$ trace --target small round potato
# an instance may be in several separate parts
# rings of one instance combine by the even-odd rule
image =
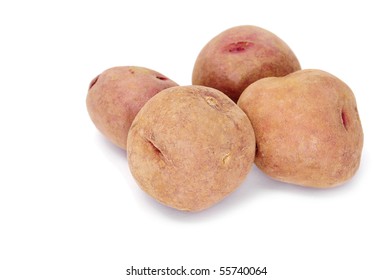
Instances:
[[[260,27],[246,25],[231,28],[221,33],[212,39],[201,51],[196,60],[193,71],[192,83],[195,85],[201,85],[216,88],[229,96],[232,100],[236,102],[245,88],[252,83],[264,77],[280,77],[301,69],[299,62],[293,52],[286,43],[274,34]]]
[[[200,86],[179,86],[167,89],[150,99],[137,115],[129,131],[127,147],[127,153],[130,170],[140,187],[147,193],[163,204],[183,211],[200,211],[213,205],[235,190],[245,178],[251,168],[255,154],[255,137],[253,129],[249,120],[245,114],[236,104],[220,91],[211,88]]]
[[[141,67],[131,66],[120,66],[108,69],[92,80],[89,87],[86,101],[87,109],[91,119],[99,131],[104,135],[112,142],[121,148],[126,150],[126,144],[128,132],[132,122],[138,112],[145,103],[153,96],[162,90],[173,86],[177,86],[177,84],[163,75],[153,70]]]
[[[332,187],[342,184],[353,176],[359,167],[363,143],[363,133],[354,94],[344,82],[329,73],[319,70],[301,70],[280,78],[268,78],[262,79],[250,85],[243,93],[238,102],[239,106],[245,111],[252,123],[256,135],[257,147],[255,162],[258,167],[268,175],[277,180],[304,186],[323,188]]]

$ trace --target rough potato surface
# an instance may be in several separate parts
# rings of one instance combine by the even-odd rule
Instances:
[[[332,187],[342,184],[353,176],[359,167],[363,143],[363,133],[354,95],[350,88],[343,82],[331,74],[318,70],[302,70],[280,78],[267,78],[259,80],[248,87],[241,96],[238,103],[248,116],[252,123],[256,135],[257,147],[255,162],[260,169],[273,178],[285,182],[312,187]]]
[[[185,86],[166,89],[147,102],[136,117],[130,129],[128,137],[128,160],[130,169],[134,177],[142,189],[163,204],[180,210],[193,211],[199,211],[209,207],[221,200],[238,187],[250,170],[255,157],[255,136],[250,121],[242,110],[224,94],[214,89],[200,86]]]

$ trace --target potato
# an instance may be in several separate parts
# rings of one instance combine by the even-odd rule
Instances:
[[[108,69],[92,80],[89,87],[86,102],[88,112],[97,129],[111,141],[122,149],[126,149],[126,144],[128,132],[132,122],[138,112],[145,103],[153,96],[162,90],[173,86],[177,86],[177,84],[163,75],[153,70],[141,67],[133,66],[120,66]]]
[[[245,111],[252,123],[256,136],[257,149],[255,163],[260,169],[273,178],[278,180],[303,186],[325,188],[339,185],[350,179],[355,173],[359,167],[363,143],[363,133],[354,95],[350,88],[342,81],[333,75],[320,70],[303,70],[278,78],[267,78],[257,81],[249,86],[243,93],[237,104]]]
[[[299,62],[295,55],[288,45],[271,32],[256,26],[238,26],[229,29],[221,33],[215,37],[203,48],[198,56],[193,69],[192,83],[195,85],[201,85],[215,88],[227,94],[232,100],[236,102],[244,89],[253,82],[265,77],[280,76],[284,76],[290,73],[301,69]]]
[[[217,90],[201,86],[180,86],[166,89],[150,99],[137,115],[129,131],[127,149],[127,155],[130,170],[139,185],[144,191],[163,204],[183,211],[198,211],[208,208],[221,200],[236,189],[248,174],[254,161],[255,151],[255,136],[250,121],[242,110],[224,94]]]

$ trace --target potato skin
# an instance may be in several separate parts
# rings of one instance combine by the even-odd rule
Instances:
[[[125,150],[128,132],[132,122],[138,112],[145,103],[153,96],[162,90],[173,86],[177,86],[177,84],[158,72],[147,68],[135,66],[118,66],[106,70],[91,81],[86,100],[87,109],[91,119],[100,132],[116,145]]]
[[[354,95],[350,88],[342,81],[336,77],[326,72],[318,70],[302,70],[280,78],[268,78],[262,79],[252,84],[244,91],[239,100],[238,104],[248,116],[252,123],[256,135],[257,149],[255,163],[259,168],[274,179],[303,186],[325,188],[339,185],[350,179],[356,172],[359,166],[363,144],[363,133]]]
[[[136,117],[129,131],[127,150],[129,167],[131,172],[141,188],[147,193],[163,204],[183,211],[198,211],[208,208],[221,200],[237,188],[249,172],[253,163],[255,154],[255,136],[250,121],[242,110],[224,94],[214,89],[200,86],[180,86],[166,89],[149,100]]]
[[[252,83],[264,77],[280,77],[301,69],[300,64],[298,60],[293,52],[286,43],[274,34],[262,28],[256,26],[246,25],[231,28],[221,33],[215,37],[202,49],[197,58],[193,69],[192,84],[197,85],[202,85],[215,88],[225,93],[236,103],[245,88]]]

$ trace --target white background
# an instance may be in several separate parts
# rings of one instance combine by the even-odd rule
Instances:
[[[19,279],[160,279],[164,277],[132,277],[125,274],[127,268],[148,266],[156,268],[176,267],[216,269],[215,276],[195,277],[167,277],[163,279],[366,279],[392,279],[392,237],[391,223],[392,203],[391,164],[392,76],[391,11],[388,1],[160,1],[112,1],[2,1],[0,5],[0,164],[0,279],[8,280]],[[338,188],[327,190],[314,190],[273,181],[254,168],[240,188],[221,203],[201,213],[184,213],[160,205],[141,191],[129,173],[125,153],[111,144],[101,136],[89,119],[85,105],[87,90],[90,80],[107,68],[120,65],[137,65],[157,70],[182,85],[190,84],[193,64],[201,48],[213,37],[227,28],[244,24],[253,24],[270,30],[286,41],[296,54],[303,68],[317,68],[330,72],[345,81],[355,93],[365,135],[365,141],[360,169],[350,182]],[[217,276],[220,266],[267,266],[267,276]]]

